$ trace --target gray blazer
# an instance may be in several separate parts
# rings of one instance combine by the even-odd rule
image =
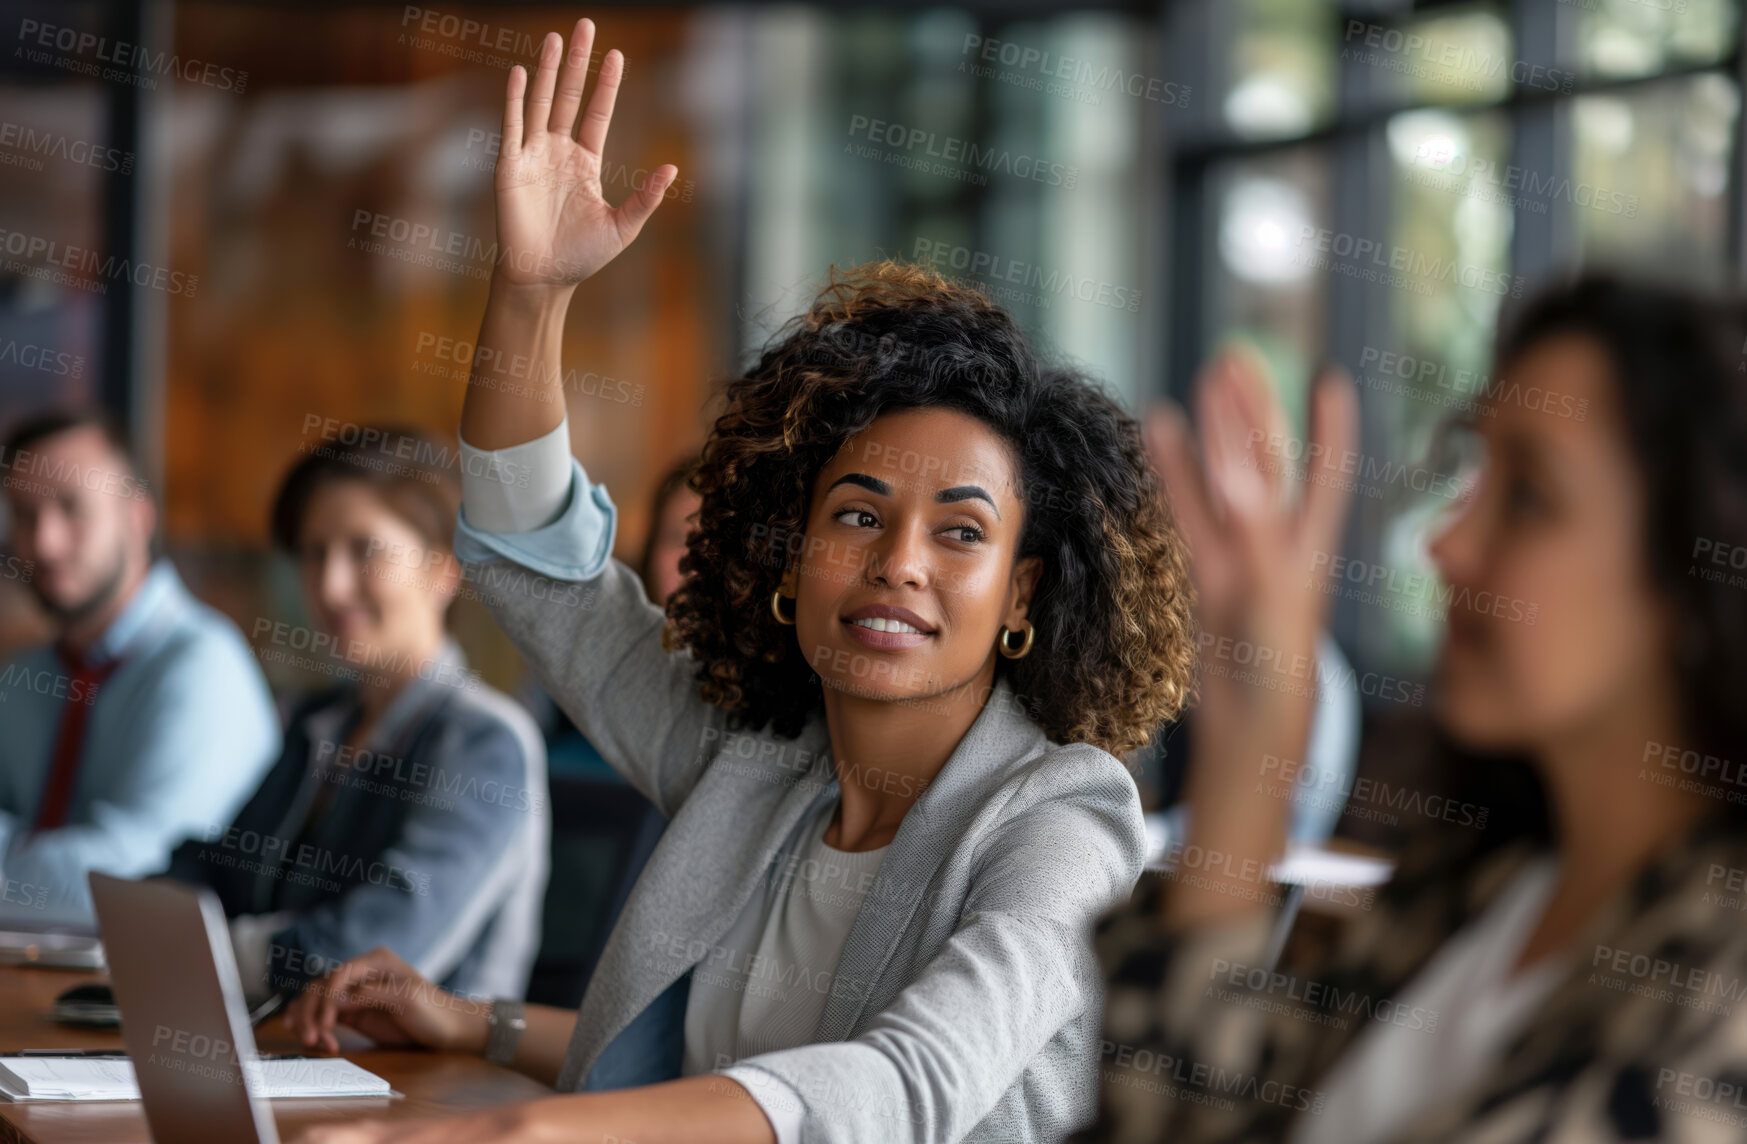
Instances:
[[[847,938],[813,1045],[746,1058],[736,1077],[778,1077],[801,1099],[808,1142],[1055,1141],[1093,1119],[1097,1104],[1102,986],[1088,938],[1092,920],[1129,896],[1142,868],[1146,837],[1135,785],[1120,760],[1091,744],[1055,744],[1025,715],[1004,681],[902,824]],[[796,739],[727,730],[724,712],[698,697],[691,653],[662,650],[663,617],[629,567],[610,559],[587,582],[562,583],[480,549],[511,553],[524,534],[480,534],[464,526],[471,579],[552,695],[606,759],[672,820],[618,919],[581,1006],[558,1089],[607,1088],[677,1076],[689,974],[727,955],[718,943],[776,864],[798,845],[797,828],[814,808],[839,792],[823,715],[816,712]]]

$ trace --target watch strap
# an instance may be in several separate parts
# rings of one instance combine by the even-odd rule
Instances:
[[[488,1037],[483,1058],[494,1063],[507,1066],[513,1062],[521,1035],[526,1028],[524,1003],[520,1000],[503,998],[493,1000],[488,1013]]]

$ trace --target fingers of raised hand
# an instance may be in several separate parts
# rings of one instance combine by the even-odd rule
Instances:
[[[547,129],[550,133],[566,137],[571,136],[587,77],[588,63],[592,52],[595,30],[592,20],[585,17],[578,20],[573,30],[570,43],[557,78],[556,94]]]
[[[1239,343],[1229,353],[1225,380],[1230,386],[1238,407],[1242,411],[1247,441],[1253,455],[1253,445],[1262,441],[1281,441],[1290,429],[1284,407],[1269,376],[1266,361],[1257,348]],[[1252,455],[1252,467],[1263,479],[1276,503],[1284,504],[1292,499],[1284,467],[1262,466]]]
[[[501,161],[511,161],[520,153],[524,129],[523,104],[527,86],[527,73],[520,64],[511,67],[506,86],[500,153]]]
[[[526,99],[524,144],[529,144],[548,131],[558,72],[563,53],[563,39],[556,32],[547,34],[543,41],[531,87]]]
[[[629,244],[663,200],[665,190],[677,176],[677,168],[671,164],[665,164],[656,169],[644,183],[643,187],[636,191],[614,210],[613,218],[623,244]]]
[[[1183,533],[1192,554],[1205,554],[1211,542],[1216,526],[1214,513],[1203,478],[1200,455],[1182,409],[1173,402],[1164,402],[1149,413],[1145,423],[1145,439],[1149,455],[1176,522]]]
[[[602,60],[596,85],[587,107],[577,140],[584,149],[598,156],[602,154],[624,72],[624,57],[616,48],[607,52]]]
[[[1350,482],[1345,476],[1357,445],[1360,415],[1357,388],[1340,367],[1330,367],[1321,372],[1312,386],[1309,414],[1310,452],[1314,458],[1301,518],[1306,543],[1326,552],[1337,546],[1349,499]]]
[[[1259,519],[1275,501],[1274,488],[1263,471],[1255,446],[1265,436],[1243,398],[1239,366],[1231,354],[1222,354],[1198,397],[1210,500],[1216,509],[1247,520]]]

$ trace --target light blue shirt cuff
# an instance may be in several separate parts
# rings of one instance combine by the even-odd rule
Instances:
[[[563,424],[543,437],[503,450],[478,450],[461,441],[463,464],[463,502],[458,517],[454,548],[457,559],[478,564],[501,557],[556,580],[583,581],[598,577],[611,557],[617,522],[616,508],[604,488],[590,482],[581,464],[569,455],[567,425]],[[492,478],[494,473],[523,471],[529,478],[525,485]]]
[[[571,461],[567,417],[551,432],[526,442],[498,450],[479,449],[460,439],[462,498],[467,515],[477,529],[502,533],[528,532],[557,520],[569,493]]]
[[[772,1125],[778,1144],[801,1144],[804,1119],[804,1106],[797,1091],[784,1080],[764,1070],[743,1065],[733,1065],[720,1072],[746,1088]]]

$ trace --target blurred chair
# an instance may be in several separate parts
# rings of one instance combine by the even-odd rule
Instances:
[[[635,788],[624,782],[560,713],[557,728],[541,719],[549,729],[548,745],[551,836],[550,871],[543,912],[542,941],[528,985],[527,1001],[577,1009],[610,933],[630,891],[665,828],[666,820]]]
[[[1318,678],[1338,682],[1319,688],[1301,773],[1315,782],[1299,783],[1288,827],[1289,842],[1318,846],[1331,838],[1344,812],[1357,769],[1361,724],[1361,710],[1355,674],[1336,641],[1325,632],[1318,640]],[[1167,739],[1179,749],[1167,752],[1163,739],[1149,748],[1137,763],[1146,777],[1162,792],[1158,807],[1166,838],[1181,839],[1186,831],[1188,806],[1181,801],[1185,766],[1189,753],[1183,745],[1193,734],[1193,713],[1175,725]]]
[[[1288,827],[1288,843],[1320,847],[1332,837],[1344,812],[1357,770],[1362,714],[1354,672],[1337,642],[1325,632],[1319,637],[1317,678],[1337,682],[1318,688],[1302,773],[1316,778],[1314,783],[1298,785]],[[1148,815],[1149,849],[1155,853],[1186,837],[1189,807],[1181,799],[1187,751],[1182,749],[1167,753],[1161,740],[1138,761],[1143,773],[1164,792],[1158,812]],[[1271,969],[1294,925],[1303,894],[1302,887],[1291,887],[1284,896],[1266,963]],[[1182,746],[1192,715],[1175,726],[1168,740]]]
[[[551,873],[545,902],[543,940],[526,996],[529,1001],[577,1009],[621,909],[667,824],[656,808],[612,769],[539,684],[530,678],[523,686],[521,700],[533,712],[546,737],[552,805]],[[674,463],[657,483],[650,505],[650,526],[637,569],[651,601],[666,601],[684,580],[679,568],[700,498],[687,484],[697,459],[690,455]]]

